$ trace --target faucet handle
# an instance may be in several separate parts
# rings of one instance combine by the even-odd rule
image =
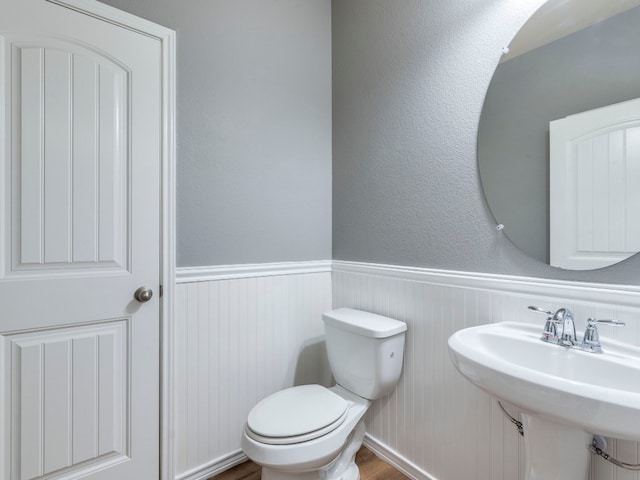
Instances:
[[[607,319],[601,320],[590,317],[587,320],[587,327],[585,330],[582,345],[588,347],[590,351],[598,352],[602,351],[599,339],[599,334],[597,328],[597,324],[600,324],[612,326],[624,326],[625,322]]]
[[[528,306],[528,309],[533,311],[537,313],[545,314],[550,317],[553,317],[555,313],[556,312],[551,311],[547,311],[542,308],[534,306]]]
[[[596,319],[590,316],[587,320],[588,327],[591,326],[595,327],[596,324],[602,324],[612,326],[623,326],[627,324],[625,322],[608,319]]]
[[[563,323],[554,318],[555,312],[551,311],[547,311],[542,308],[534,306],[528,306],[528,309],[533,311],[537,313],[545,314],[547,317],[543,330],[541,339],[547,341],[554,340],[558,339],[558,334],[556,325],[561,323]]]

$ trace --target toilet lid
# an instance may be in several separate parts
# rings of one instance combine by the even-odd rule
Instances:
[[[282,390],[264,399],[255,406],[249,414],[247,422],[247,433],[255,439],[264,443],[280,444],[293,443],[310,440],[326,434],[338,427],[346,417],[349,404],[346,400],[328,389],[319,385],[305,385]]]

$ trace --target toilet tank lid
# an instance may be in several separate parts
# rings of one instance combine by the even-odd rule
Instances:
[[[376,338],[387,338],[401,333],[406,331],[407,327],[404,322],[369,312],[348,308],[341,308],[329,311],[323,313],[323,319],[325,324],[361,335]]]

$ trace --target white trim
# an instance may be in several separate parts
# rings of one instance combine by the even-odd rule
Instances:
[[[408,280],[413,280],[433,284],[482,290],[495,290],[521,296],[544,296],[553,299],[564,300],[569,299],[576,301],[594,304],[614,304],[619,307],[640,308],[640,286],[628,285],[618,285],[565,281],[493,274],[438,270],[416,267],[411,267],[341,261],[334,261],[332,271],[371,275]]]
[[[177,476],[175,480],[205,480],[247,461],[248,457],[240,450],[229,454],[194,468]]]
[[[162,128],[161,157],[161,220],[162,224],[161,239],[161,276],[160,280],[163,290],[160,311],[161,322],[160,397],[161,406],[159,459],[162,480],[174,480],[173,410],[174,406],[172,385],[173,377],[173,334],[176,242],[175,238],[176,224],[175,176],[176,150],[176,32],[172,30],[94,0],[46,0],[50,2],[156,39],[160,42],[162,59],[161,72],[162,89],[161,94]]]
[[[175,40],[175,32],[165,27],[116,8],[94,0],[46,0],[46,1],[78,12],[132,31],[164,41],[172,34]]]
[[[437,480],[436,477],[432,476],[404,457],[366,433],[363,444],[368,448],[377,456],[411,479],[416,480]],[[240,450],[239,450],[192,469],[177,476],[175,480],[204,480],[230,469],[248,460],[248,457]]]
[[[176,272],[176,122],[177,71],[176,66],[176,32],[163,27],[164,35],[160,37],[162,57],[162,119],[163,123],[162,158],[162,275],[161,279],[163,292],[161,311],[161,386],[160,399],[161,403],[160,434],[160,479],[165,480],[173,480],[175,476],[174,415],[175,408],[173,383],[174,375],[173,371],[175,298]]]
[[[408,477],[414,480],[437,480],[436,478],[407,459],[403,456],[392,450],[378,440],[366,433],[363,443],[363,445],[373,452],[376,456],[383,460]]]
[[[222,280],[245,278],[302,274],[317,273],[327,273],[332,271],[332,262],[328,260],[324,261],[288,262],[275,263],[249,264],[195,267],[181,267],[176,270],[176,283],[189,283]]]

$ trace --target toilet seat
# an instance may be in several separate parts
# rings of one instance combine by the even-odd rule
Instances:
[[[327,434],[339,427],[347,417],[350,403],[346,400],[330,390],[319,385],[304,385],[283,390],[272,395],[259,402],[250,412],[247,421],[246,432],[248,436],[261,443],[276,445],[282,445],[298,443],[309,441]]]

